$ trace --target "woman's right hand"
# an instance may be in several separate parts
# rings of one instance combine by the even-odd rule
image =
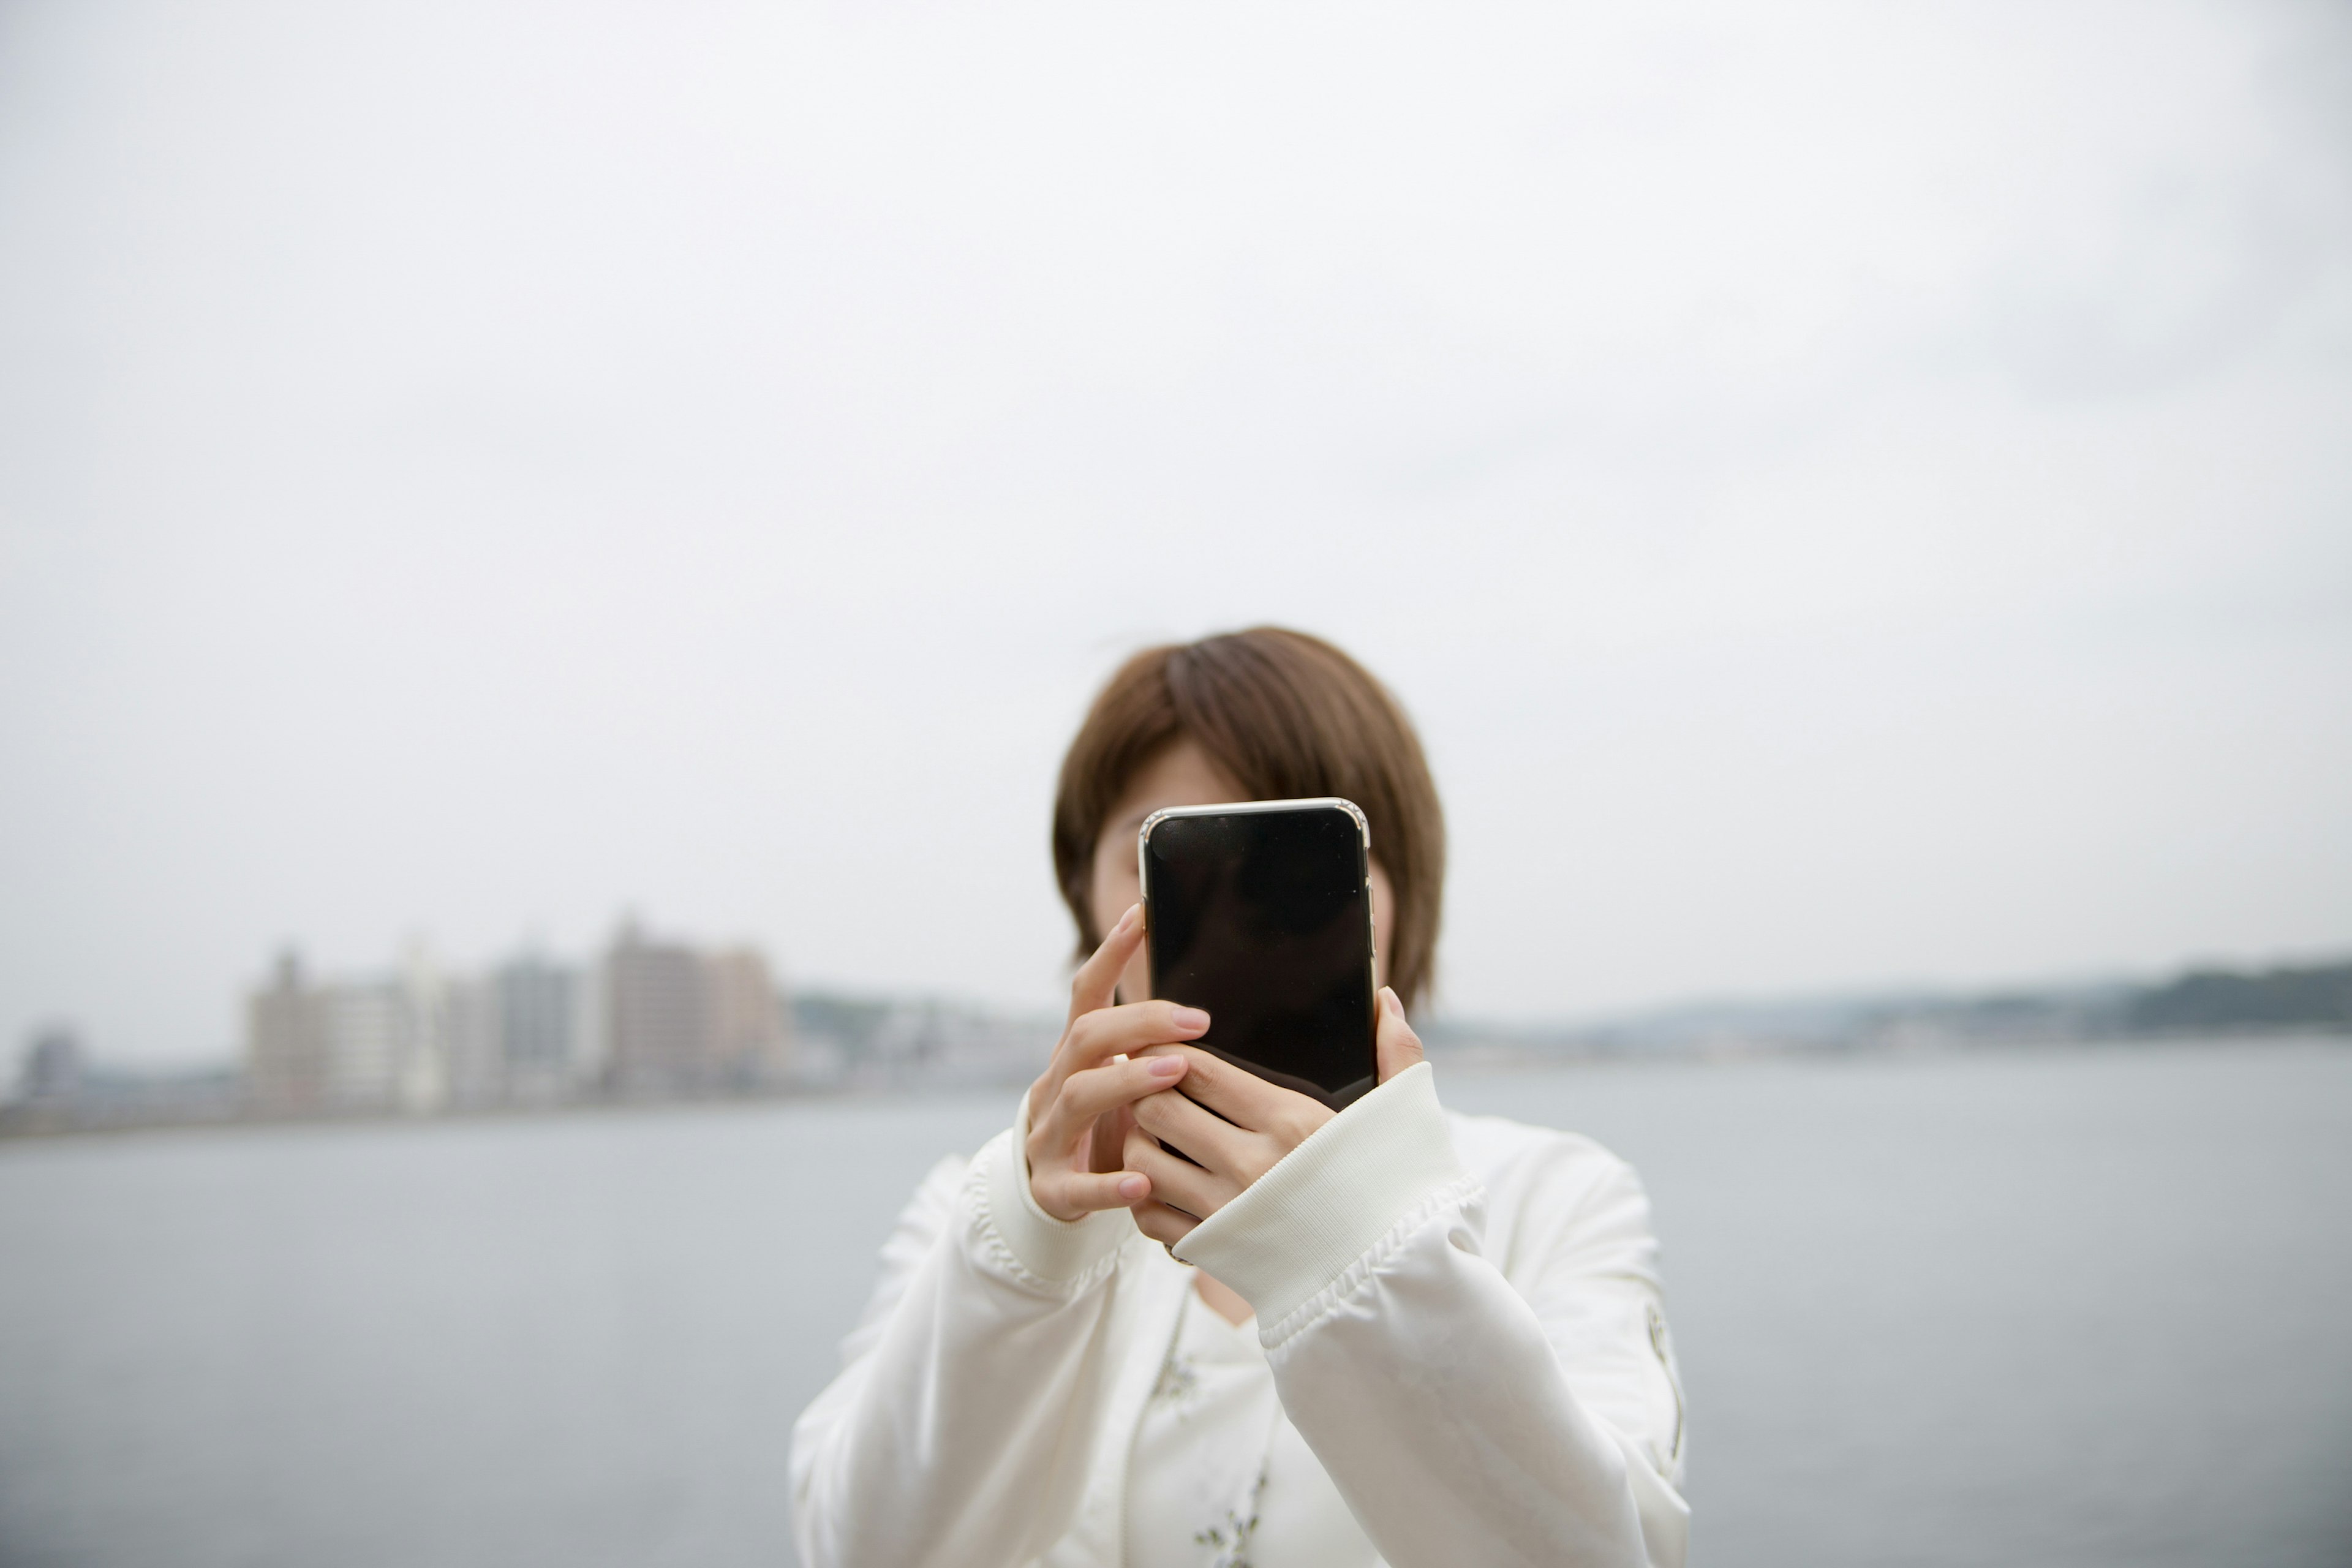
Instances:
[[[1074,979],[1068,1022],[1046,1069],[1028,1091],[1030,1127],[1025,1152],[1032,1194],[1043,1211],[1069,1223],[1093,1212],[1132,1205],[1150,1196],[1150,1178],[1120,1166],[1132,1103],[1181,1082],[1188,1065],[1180,1054],[1136,1059],[1134,1054],[1150,1046],[1188,1042],[1207,1031],[1209,1015],[1160,999],[1114,1005],[1118,980],[1144,939],[1143,910],[1139,903],[1129,908]]]

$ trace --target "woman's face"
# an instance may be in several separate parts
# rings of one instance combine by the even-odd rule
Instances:
[[[1136,838],[1144,820],[1156,811],[1173,807],[1228,804],[1246,798],[1239,786],[1190,739],[1178,739],[1139,768],[1121,798],[1112,806],[1097,839],[1090,879],[1090,910],[1096,931],[1105,930],[1141,897]],[[1385,874],[1376,857],[1370,867],[1376,947],[1376,980],[1384,984],[1385,956],[1391,949],[1393,901]],[[1119,1001],[1140,1001],[1150,995],[1146,955],[1140,949],[1119,980]]]

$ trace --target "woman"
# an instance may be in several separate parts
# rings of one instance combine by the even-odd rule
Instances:
[[[883,1252],[881,1279],[835,1380],[800,1418],[792,1452],[798,1541],[805,1568],[1125,1564],[1129,1568],[1445,1568],[1490,1563],[1680,1564],[1685,1552],[1682,1398],[1663,1316],[1646,1200],[1628,1166],[1582,1137],[1443,1110],[1405,1010],[1427,987],[1438,923],[1444,837],[1433,784],[1408,721],[1382,687],[1334,647],[1294,632],[1264,628],[1138,654],[1100,693],[1064,763],[1055,815],[1054,856],[1084,953],[1064,1035],[1009,1128],[970,1162],[944,1162],[919,1188]],[[1147,997],[1136,853],[1138,825],[1163,806],[1316,795],[1353,799],[1370,822],[1377,952],[1386,963],[1377,1035],[1379,1087],[1339,1114],[1186,1045],[1208,1028],[1206,1015]]]

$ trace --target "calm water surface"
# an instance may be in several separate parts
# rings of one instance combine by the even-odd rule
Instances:
[[[0,1146],[0,1563],[215,1565],[789,1563],[785,1452],[792,1417],[827,1377],[889,1216],[939,1152],[971,1150],[1010,1117],[1003,1095],[911,1103],[815,1103],[481,1122],[159,1134]],[[1697,1564],[2347,1564],[2352,1546],[2352,1047],[2284,1044],[2102,1052],[1593,1068],[1500,1077],[1440,1069],[1450,1103],[1591,1131],[1637,1163],[1654,1196],[1691,1402]]]

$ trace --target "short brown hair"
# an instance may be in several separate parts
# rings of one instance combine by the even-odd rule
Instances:
[[[1107,816],[1139,768],[1179,739],[1191,739],[1255,800],[1334,795],[1355,801],[1369,820],[1374,854],[1390,881],[1396,903],[1387,961],[1388,981],[1409,1007],[1416,1004],[1433,981],[1444,864],[1444,829],[1437,793],[1419,740],[1401,706],[1375,678],[1339,648],[1318,638],[1280,627],[1260,627],[1147,649],[1127,659],[1097,695],[1062,764],[1054,813],[1053,852],[1061,890],[1076,923],[1082,957],[1101,941],[1089,907],[1093,859]]]

